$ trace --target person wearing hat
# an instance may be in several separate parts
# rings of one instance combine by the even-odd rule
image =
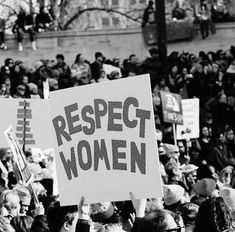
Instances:
[[[212,195],[216,188],[216,181],[212,179],[208,178],[204,178],[198,181],[198,182],[194,184],[193,189],[194,193],[198,195],[200,195],[207,196],[207,197]]]
[[[178,206],[186,202],[185,192],[184,188],[178,185],[173,184],[169,184],[167,185],[163,185],[164,199],[164,208],[170,210],[174,211]]]

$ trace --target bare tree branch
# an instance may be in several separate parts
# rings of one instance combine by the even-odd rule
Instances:
[[[14,13],[10,15],[18,14],[17,13],[17,11],[13,8],[11,6],[7,5],[4,3],[0,3],[0,5],[9,9]]]
[[[82,9],[78,9],[78,11],[64,24],[63,29],[68,29],[68,26],[76,19],[81,15],[86,12],[91,11],[104,11],[109,13],[112,12],[110,13],[115,13],[123,16],[127,18],[132,20],[133,21],[137,21],[135,22],[141,23],[141,22],[138,18],[134,18],[131,16],[127,14],[122,12],[115,9],[109,8],[92,7],[90,8]]]

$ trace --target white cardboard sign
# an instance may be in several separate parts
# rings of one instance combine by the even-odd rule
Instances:
[[[182,101],[183,119],[184,125],[177,125],[177,139],[180,140],[187,139],[198,138],[199,136],[199,100],[198,98],[194,98],[192,99],[183,99]]]
[[[129,200],[129,191],[133,192],[136,198],[153,198],[162,196],[162,188],[157,147],[155,136],[155,130],[151,92],[149,75],[143,75],[138,77],[134,77],[61,90],[52,92],[50,97],[51,107],[51,116],[55,149],[56,166],[58,178],[58,183],[61,205],[67,205],[78,204],[80,197],[84,196],[87,203]]]
[[[10,125],[5,132],[5,136],[11,150],[15,161],[17,165],[21,175],[22,179],[24,182],[26,186],[32,181],[33,176],[28,167],[26,159],[24,154],[19,144],[16,136],[11,125]]]

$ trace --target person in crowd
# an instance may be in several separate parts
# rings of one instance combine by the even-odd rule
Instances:
[[[5,190],[0,196],[0,205],[1,207],[5,207],[8,211],[10,215],[12,218],[20,215],[20,210],[21,206],[20,203],[20,199],[17,193],[18,192],[16,192],[12,190]]]
[[[150,55],[151,56],[147,58],[142,62],[141,66],[143,74],[144,73],[149,73],[150,75],[151,80],[151,84],[152,90],[155,86],[155,85],[159,83],[159,77],[161,74],[161,63],[159,57],[159,50],[156,48],[151,48],[149,51]]]
[[[58,70],[60,73],[58,81],[60,89],[61,88],[67,88],[72,86],[71,74],[71,70],[69,66],[69,65],[66,64],[65,61],[64,55],[60,54],[56,54],[57,64],[52,68]]]
[[[103,68],[104,57],[102,53],[100,52],[96,52],[95,55],[95,61],[91,64],[90,69],[91,67],[91,76],[94,81],[97,82],[100,77],[100,72]]]
[[[2,49],[6,50],[7,48],[7,46],[5,44],[5,34],[6,20],[5,21],[4,17],[1,16],[0,19],[0,49]]]
[[[22,99],[26,98],[25,91],[26,93],[26,89],[24,85],[21,84],[17,86],[16,91],[16,92],[13,96],[13,98],[24,98]]]
[[[48,30],[52,24],[53,21],[48,11],[47,7],[43,6],[39,8],[41,9],[40,10],[39,12],[36,16],[35,21],[35,30],[38,32],[42,32]]]
[[[127,62],[123,62],[123,73],[124,77],[133,76],[137,75],[141,73],[140,62],[138,60],[137,56],[135,54],[131,54],[129,57],[129,59],[125,60]]]
[[[200,28],[202,39],[204,39],[209,36],[209,26],[210,14],[210,10],[211,10],[207,2],[207,0],[200,0],[200,4],[198,6],[196,10],[196,16],[198,17],[199,21]]]
[[[20,11],[17,16],[17,19],[13,28],[13,32],[16,33],[17,37],[18,46],[18,50],[22,52],[23,50],[23,46],[22,42],[24,37],[24,33],[27,32],[28,32],[30,37],[30,41],[32,42],[32,48],[35,52],[37,50],[36,46],[35,35],[35,28],[34,19],[32,14],[28,13],[22,8],[20,8]]]
[[[218,131],[217,133],[218,134],[214,136],[215,138],[214,147],[212,153],[212,160],[208,163],[211,165],[219,172],[227,166],[229,165],[234,166],[235,166],[235,161],[234,157],[232,157],[231,153],[228,148],[227,143],[226,145],[224,135],[222,131]]]
[[[53,205],[48,208],[47,215],[48,225],[50,232],[64,232],[68,231],[71,232],[75,232],[75,229],[78,218],[78,211],[77,206],[72,206],[60,207],[60,206],[59,202],[55,202]]]
[[[151,0],[149,0],[148,5],[144,11],[142,23],[142,27],[144,27],[146,25],[150,24],[154,24],[156,22],[155,15],[154,2]]]
[[[169,184],[167,185],[163,185],[164,195],[164,208],[168,210],[175,211],[178,206],[186,202],[185,192],[184,188],[178,185],[173,184]]]
[[[234,167],[232,166],[227,166],[221,170],[219,174],[219,179],[220,181],[223,185],[223,187],[234,188],[235,183],[234,174],[235,174],[234,171]]]
[[[76,58],[73,65],[71,67],[71,77],[77,80],[78,80],[82,79],[80,78],[87,79],[88,84],[89,83],[91,78],[91,71],[90,66],[85,60],[82,54],[78,54],[76,57]]]
[[[231,157],[234,158],[235,158],[235,142],[234,131],[228,124],[225,128],[225,144],[226,144],[228,148],[228,152]]]
[[[177,207],[176,211],[180,213],[182,217],[185,228],[185,232],[193,232],[195,227],[196,220],[199,208],[200,207],[196,204],[189,202],[185,202],[187,203],[182,204],[178,207]]]
[[[180,7],[180,3],[181,2],[177,1],[175,2],[175,6],[172,11],[172,19],[175,20],[180,20],[185,19],[186,15],[186,11],[182,8]]]
[[[224,201],[222,197],[212,197],[206,200],[200,205],[195,225],[195,232],[211,231],[212,232],[229,231],[234,228],[234,225],[232,215],[230,210]]]

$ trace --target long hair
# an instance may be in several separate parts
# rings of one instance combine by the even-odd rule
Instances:
[[[196,221],[196,224],[194,232],[209,232],[207,231],[214,232],[221,232],[227,229],[231,228],[233,220],[230,209],[228,207],[224,201],[222,197],[211,197],[203,202],[200,207],[198,213]]]
[[[140,220],[138,227],[137,232],[142,232],[146,231],[151,232],[164,232],[166,228],[166,221],[165,219],[168,212],[165,210],[155,209],[157,210],[152,211],[145,215],[145,217]]]
[[[32,217],[28,216],[17,216],[12,219],[11,223],[14,229],[18,232],[30,232],[31,227],[34,219]]]

